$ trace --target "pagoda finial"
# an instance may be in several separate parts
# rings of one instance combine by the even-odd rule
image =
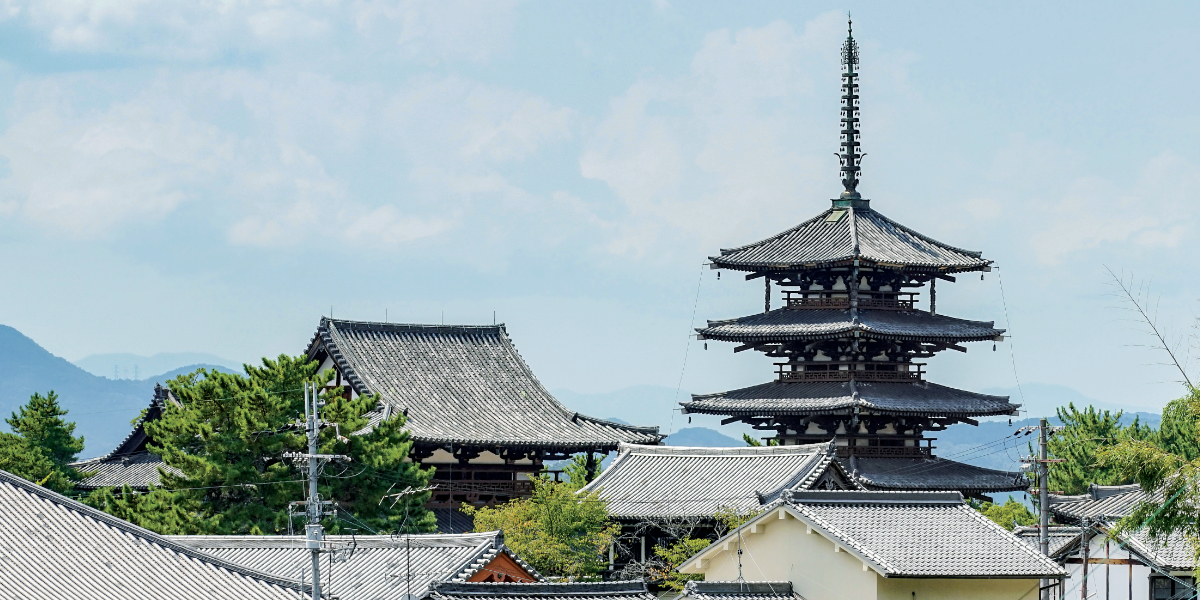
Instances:
[[[841,59],[845,69],[842,76],[841,136],[840,171],[844,190],[841,195],[841,199],[860,199],[861,195],[856,189],[859,183],[860,167],[863,154],[860,151],[858,76],[859,48],[852,34],[852,21],[848,12],[848,35],[841,48]]]

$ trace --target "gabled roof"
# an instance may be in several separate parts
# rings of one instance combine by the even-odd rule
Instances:
[[[955,492],[878,492],[809,491],[793,493],[777,508],[798,519],[884,577],[931,578],[1017,578],[1062,577],[1065,572],[1061,567],[973,509]],[[698,561],[709,559],[721,550],[726,541],[741,535],[744,530],[781,519],[772,510],[755,518],[683,563],[678,570],[687,573],[698,572]],[[747,534],[748,543],[753,543],[753,536]]]
[[[1118,545],[1127,549],[1147,563],[1165,570],[1195,570],[1195,561],[1192,546],[1183,533],[1172,533],[1165,540],[1159,541],[1151,539],[1143,530],[1128,533],[1112,534]],[[1070,557],[1078,556],[1084,528],[1079,527],[1050,527],[1048,533],[1049,549],[1051,557],[1061,562]],[[1013,532],[1033,548],[1039,548],[1039,529],[1035,527],[1021,527]],[[1114,528],[1113,521],[1103,521],[1092,524],[1093,530],[1089,536],[1092,540],[1110,535]]]
[[[197,551],[0,470],[0,508],[5,516],[0,521],[0,553],[4,558],[0,571],[0,589],[6,597],[29,599],[92,598],[108,600],[197,600],[300,599],[304,590],[295,579],[268,574]]]
[[[160,483],[159,467],[182,476],[182,471],[169,466],[158,456],[148,451],[147,444],[151,441],[144,428],[145,423],[159,419],[167,403],[179,404],[168,389],[156,383],[154,396],[148,408],[136,421],[131,432],[114,450],[103,456],[77,462],[72,464],[78,471],[95,473],[76,484],[81,489],[88,490],[106,487],[120,487],[124,485],[143,490]]]
[[[694,600],[803,600],[803,598],[794,592],[790,581],[765,581],[757,582],[735,581],[688,581],[682,593],[678,598],[690,598]]]
[[[1063,550],[1069,548],[1079,537],[1082,529],[1078,527],[1048,527],[1048,544],[1049,556],[1057,558]],[[1014,535],[1035,549],[1040,550],[1040,528],[1036,526],[1027,527],[1023,526],[1013,530]]]
[[[1136,484],[1120,486],[1103,486],[1092,484],[1087,493],[1079,496],[1051,496],[1050,511],[1059,521],[1076,523],[1085,518],[1092,521],[1122,518],[1131,514],[1136,505],[1147,498],[1140,485]]]
[[[1027,489],[1030,483],[1022,473],[1001,471],[979,467],[937,457],[854,457],[839,459],[846,471],[864,488],[874,490],[920,491],[953,490],[970,496]]]
[[[540,574],[505,547],[498,531],[482,533],[451,535],[444,534],[381,536],[325,536],[333,548],[346,548],[353,542],[356,546],[345,562],[335,562],[325,577],[323,591],[345,600],[372,600],[386,598],[400,598],[410,590],[418,599],[427,595],[431,584],[438,581],[466,581],[489,565],[501,552],[511,558],[536,580],[541,580]],[[175,542],[248,567],[282,576],[299,577],[311,564],[311,555],[302,536],[168,536]],[[411,589],[407,579],[411,559]]]
[[[761,241],[734,249],[723,249],[720,256],[709,257],[715,267],[748,271],[779,271],[821,268],[847,264],[858,258],[866,266],[876,265],[889,268],[950,273],[985,269],[992,261],[981,258],[981,252],[960,249],[939,242],[892,221],[871,208],[834,207],[793,228]]]
[[[348,321],[323,318],[308,351],[309,357],[330,357],[357,394],[378,393],[387,406],[383,411],[403,411],[407,416],[407,427],[415,441],[433,444],[473,444],[563,451],[614,450],[622,442],[654,444],[661,440],[657,427],[635,427],[589,417],[567,409],[543,387],[517,352],[503,325],[487,326],[440,326]],[[375,413],[375,422],[383,415]]]
[[[851,336],[856,331],[863,337],[874,339],[956,342],[997,339],[1005,330],[994,328],[994,321],[972,321],[915,310],[859,310],[857,319],[853,318],[849,309],[800,309],[781,308],[770,311],[728,320],[709,320],[707,327],[697,328],[698,338],[745,343],[835,339]]]
[[[645,583],[641,581],[611,581],[607,582],[533,583],[502,583],[482,582],[462,583],[456,582],[438,583],[433,586],[431,596],[438,600],[600,600],[608,599],[619,600],[657,600],[656,596],[648,591]]]
[[[759,508],[764,501],[771,501],[786,489],[806,489],[817,482],[830,468],[835,469],[844,481],[850,481],[832,456],[832,443],[810,445],[712,448],[621,445],[618,458],[581,492],[596,491],[607,501],[607,508],[614,518],[626,520],[663,518],[712,517],[723,508],[742,512]]]
[[[738,416],[799,416],[846,413],[856,408],[871,414],[940,417],[972,417],[1015,414],[1020,405],[1010,403],[1007,396],[994,396],[965,391],[928,382],[774,382],[715,394],[693,395],[691,402],[681,402],[685,413],[696,413]]]

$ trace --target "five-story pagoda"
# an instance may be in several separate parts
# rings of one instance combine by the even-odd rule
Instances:
[[[859,121],[858,48],[851,31],[842,48],[841,179],[845,189],[825,212],[778,235],[710,257],[712,268],[746,272],[746,279],[765,279],[766,299],[764,313],[713,322],[698,330],[700,339],[736,342],[735,351],[756,350],[778,360],[774,382],[716,394],[697,395],[682,404],[685,412],[728,416],[725,422],[742,421],[762,430],[774,431],[777,442],[787,445],[836,440],[839,460],[867,488],[958,490],[973,496],[1027,488],[1021,474],[979,468],[935,457],[927,434],[957,423],[977,424],[977,417],[1016,414],[1018,407],[1006,398],[963,391],[926,381],[922,360],[947,349],[965,352],[962,342],[1003,340],[1003,331],[990,322],[971,321],[936,314],[936,280],[955,282],[954,274],[991,270],[991,263],[978,252],[959,249],[926,237],[883,216],[858,191],[861,161]],[[784,306],[771,310],[772,283],[783,290]],[[921,293],[928,291],[927,309],[919,308]]]

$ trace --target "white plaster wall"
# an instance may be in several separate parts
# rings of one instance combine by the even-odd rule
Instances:
[[[834,544],[814,530],[812,534],[806,533],[808,527],[788,514],[786,520],[778,519],[778,510],[757,523],[758,533],[748,533],[749,528],[743,531],[744,552],[742,558],[744,578],[749,581],[787,580],[792,582],[794,591],[808,600],[874,600],[876,596],[876,580],[880,578],[873,570],[863,571],[863,563],[851,554],[844,552],[835,552]],[[709,581],[736,579],[738,575],[737,562],[737,540],[733,539],[727,551],[722,551],[700,569]]]
[[[1039,580],[1009,579],[924,579],[880,578],[879,585],[879,600],[1021,600],[1038,600]]]
[[[1090,600],[1149,600],[1149,578],[1152,573],[1150,568],[1141,564],[1127,565],[1090,564],[1088,568],[1087,595]],[[1089,546],[1089,560],[1106,559],[1130,559],[1130,554],[1120,548],[1116,542],[1106,544],[1103,534],[1093,537]],[[1068,572],[1063,600],[1082,600],[1082,564],[1068,564],[1064,565]],[[1080,561],[1083,557],[1076,553],[1069,557]],[[1132,590],[1130,585],[1132,572]]]

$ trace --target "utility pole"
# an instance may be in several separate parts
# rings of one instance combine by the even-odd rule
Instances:
[[[341,460],[350,461],[350,457],[342,455],[327,455],[318,453],[319,432],[322,425],[330,425],[321,421],[319,417],[320,404],[316,385],[304,382],[304,409],[307,453],[284,453],[284,458],[307,462],[307,476],[308,486],[306,500],[301,502],[293,502],[292,505],[303,504],[307,521],[305,531],[305,547],[311,552],[312,570],[312,600],[318,600],[322,597],[319,562],[321,554],[330,551],[323,549],[324,535],[321,519],[325,514],[336,514],[336,509],[332,509],[333,501],[321,500],[318,489],[318,480],[322,464],[331,460]]]
[[[1049,556],[1049,539],[1048,535],[1049,513],[1048,482],[1048,420],[1044,417],[1040,419],[1039,434],[1039,451],[1038,476],[1040,512],[1039,545],[1041,553],[1045,556]]]

